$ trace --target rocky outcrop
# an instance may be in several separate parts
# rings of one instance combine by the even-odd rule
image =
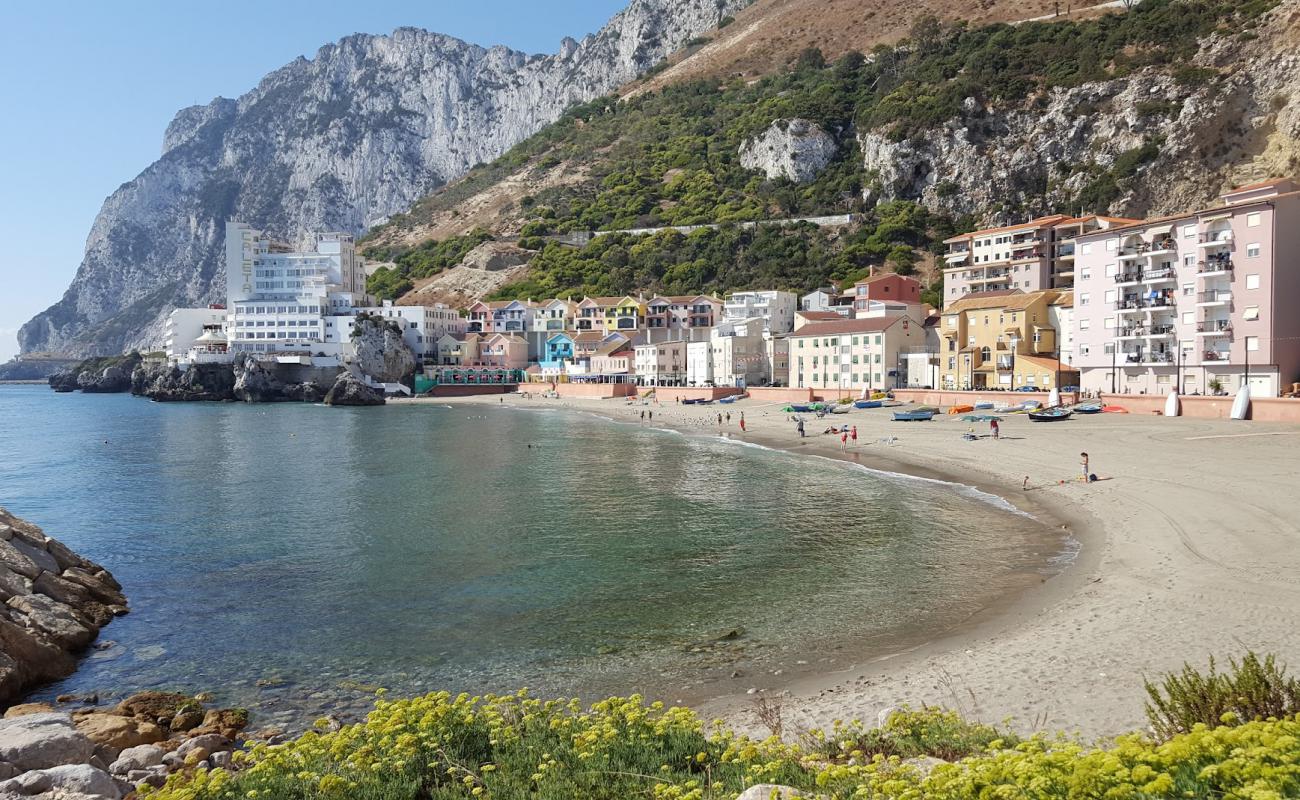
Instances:
[[[488,162],[559,116],[569,105],[604,95],[642,73],[750,0],[634,0],[598,32],[549,56],[532,56],[502,47],[483,48],[440,34],[404,27],[387,36],[353,35],[321,48],[312,59],[300,58],[265,77],[256,88],[236,100],[222,98],[180,112],[166,130],[162,157],[107,198],[88,236],[84,260],[61,301],[23,326],[18,337],[23,352],[103,353],[158,340],[169,309],[223,301],[222,245],[225,219],[245,219],[276,237],[297,241],[310,232],[337,230],[361,233],[480,162]]]
[[[835,139],[815,123],[803,118],[777,120],[763,133],[744,142],[739,151],[741,165],[748,169],[762,171],[769,179],[784,178],[797,183],[811,182],[833,160],[838,151]]]
[[[1214,80],[1181,81],[1152,68],[1126,77],[1055,90],[1019,108],[991,107],[967,97],[958,116],[916,137],[899,139],[882,130],[861,132],[858,139],[868,177],[868,200],[910,199],[955,216],[973,213],[981,224],[1006,224],[1032,215],[1070,211],[1072,202],[1100,180],[1116,187],[1100,196],[1109,198],[1109,213],[1127,216],[1161,215],[1206,205],[1226,188],[1266,177],[1292,175],[1300,156],[1300,59],[1295,55],[1291,16],[1281,10],[1265,17],[1249,37],[1216,34],[1205,40],[1190,66],[1214,70]],[[1144,146],[1151,157],[1132,158]]]
[[[67,392],[78,390],[88,393],[120,393],[130,391],[132,384],[132,374],[142,361],[140,353],[134,351],[126,355],[86,359],[50,375],[48,379],[49,385],[57,392]]]
[[[142,364],[132,375],[131,393],[136,395],[163,402],[190,401],[219,401],[235,399],[235,373],[230,364],[194,364],[183,370],[172,364]]]
[[[386,404],[383,393],[365,384],[357,375],[345,370],[338,377],[336,381],[324,398],[324,404],[332,406],[373,406]]]
[[[380,382],[391,383],[406,381],[414,373],[416,365],[416,355],[403,339],[403,332],[397,323],[380,317],[363,314],[356,318],[352,332],[352,341],[355,351],[353,363],[360,372]]]
[[[0,609],[0,703],[8,704],[33,686],[70,675],[76,665],[73,654],[89,645],[114,616],[127,613],[127,602],[117,581],[102,567],[72,552],[63,544],[46,536],[37,526],[16,518],[0,507],[0,595],[5,603]]]
[[[130,696],[115,706],[77,708],[66,714],[38,704],[11,707],[0,722],[0,799],[16,795],[37,797],[43,800],[76,800],[83,797],[115,800],[129,795],[143,784],[160,788],[170,773],[236,767],[232,754],[234,743],[249,721],[244,709],[205,708],[201,698],[167,692],[149,691]],[[196,716],[204,723],[197,727],[181,721]]]

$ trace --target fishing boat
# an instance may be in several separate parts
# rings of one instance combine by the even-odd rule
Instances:
[[[831,413],[838,414],[844,414],[849,413],[852,407],[848,404],[842,404],[834,406],[830,409]]]
[[[1028,415],[1032,422],[1050,422],[1066,420],[1072,416],[1072,412],[1067,409],[1059,407],[1036,411],[1030,411]]]
[[[854,408],[863,409],[879,408],[883,406],[883,401],[879,400],[858,400],[853,403]]]
[[[1125,414],[1129,413],[1127,409],[1121,406],[1110,405],[1106,405],[1101,408],[1104,413],[1116,413]]]
[[[1085,403],[1074,407],[1074,412],[1082,414],[1093,414],[1102,413],[1103,407],[1101,403]]]
[[[937,415],[940,411],[939,407],[935,406],[926,405],[922,405],[912,409],[916,411],[931,412]]]
[[[796,413],[809,413],[813,410],[811,406],[807,404],[793,404],[788,407],[789,411]]]
[[[937,412],[933,410],[911,410],[909,411],[897,411],[893,412],[893,421],[931,421]]]
[[[699,403],[700,399],[688,398],[681,401],[682,405],[693,405]]]
[[[735,402],[739,399],[743,399],[749,395],[743,393],[736,395],[732,395],[720,398],[718,402],[725,404],[730,404]]]
[[[887,400],[885,401],[881,401],[881,407],[891,408],[892,407],[896,407],[904,405],[902,401]]]
[[[977,403],[973,406],[975,410],[990,410],[994,409],[994,403],[990,402],[980,402],[982,403]]]
[[[947,413],[951,415],[958,415],[970,413],[975,410],[975,406],[971,405],[955,405],[950,408]]]

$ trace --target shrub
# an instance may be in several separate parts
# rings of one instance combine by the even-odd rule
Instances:
[[[835,726],[828,736],[815,733],[810,735],[810,749],[834,761],[870,759],[875,756],[908,758],[927,756],[952,761],[1006,747],[1015,747],[1021,740],[1013,733],[990,726],[964,721],[956,712],[927,708],[919,711],[905,710],[893,712],[882,728],[866,728],[859,721]]]
[[[1208,672],[1203,674],[1188,664],[1181,672],[1167,674],[1159,683],[1145,682],[1145,688],[1150,699],[1146,707],[1147,716],[1156,735],[1167,739],[1177,734],[1190,732],[1196,725],[1215,726],[1255,720],[1279,719],[1300,713],[1300,680],[1286,675],[1285,667],[1278,667],[1272,654],[1262,658],[1249,651],[1240,663],[1230,658],[1228,672],[1217,671],[1214,659],[1210,658]]]

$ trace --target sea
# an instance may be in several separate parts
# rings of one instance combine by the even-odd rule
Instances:
[[[35,694],[97,693],[101,700],[148,688],[214,692],[219,703],[250,708],[256,723],[300,726],[328,713],[347,720],[365,713],[380,686],[399,696],[430,691],[507,692],[526,687],[534,694],[592,699],[633,693],[684,703],[781,686],[802,675],[831,672],[901,651],[942,635],[1062,569],[1070,546],[1061,533],[970,487],[865,470],[847,463],[743,446],[716,435],[687,435],[565,411],[415,404],[345,410],[309,404],[157,403],[124,395],[55,394],[43,386],[0,385],[0,504],[112,571],[124,587],[132,612],[107,626],[74,675]]]

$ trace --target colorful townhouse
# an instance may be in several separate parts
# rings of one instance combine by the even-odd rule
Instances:
[[[883,273],[855,283],[852,290],[845,294],[845,298],[850,304],[854,316],[867,316],[872,310],[872,302],[900,303],[918,306],[922,305],[921,296],[923,289],[921,282],[914,278],[893,273]]]
[[[484,336],[478,343],[478,353],[477,358],[465,366],[489,368],[505,370],[523,370],[528,366],[527,343],[521,336],[513,333],[495,333]]]
[[[651,344],[635,345],[635,373],[638,386],[687,386],[687,351],[689,342],[685,340],[673,340]]]
[[[1024,388],[1045,390],[1078,384],[1078,369],[1060,362],[1057,330],[1053,327],[1050,307],[1062,293],[1050,290],[1025,293],[1019,290],[1004,290],[969,295],[947,306],[943,312],[940,330],[940,380],[942,389],[993,389],[1014,390]]]
[[[621,297],[586,297],[577,304],[576,331],[600,330],[610,332],[617,331],[632,335],[643,328],[646,315],[646,305],[640,300],[630,296]]]
[[[1074,285],[1076,239],[1088,232],[1108,229],[1136,221],[1095,215],[1079,217],[1058,214],[1032,219],[1021,224],[979,230],[944,240],[947,247],[943,270],[944,279],[943,302],[945,307],[969,294],[996,291],[1020,290],[1027,293],[1051,289],[1068,289]]]
[[[1075,362],[1082,371],[1083,389],[1105,392],[1164,394],[1175,388],[1186,394],[1234,393],[1246,385],[1253,396],[1272,397],[1300,378],[1300,317],[1291,307],[1300,296],[1300,193],[1290,179],[1275,179],[1226,191],[1219,205],[1084,234],[1078,238],[1075,314]]]

